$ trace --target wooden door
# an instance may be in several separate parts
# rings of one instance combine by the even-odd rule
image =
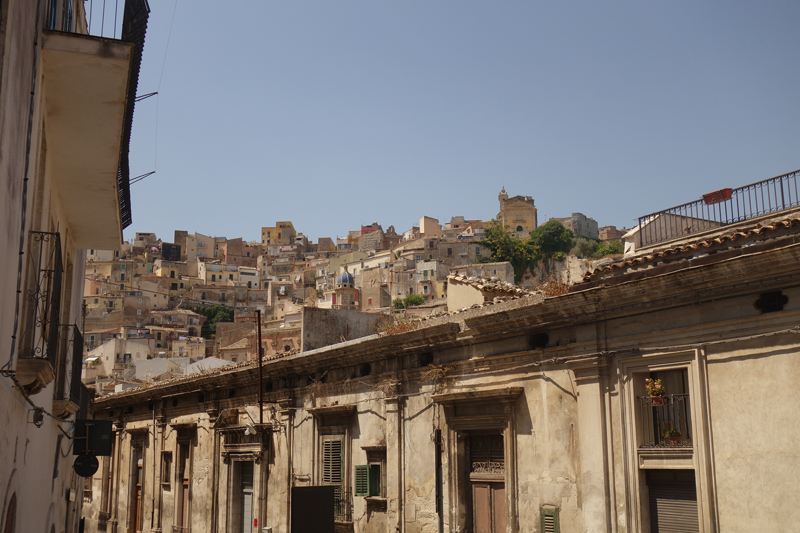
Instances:
[[[181,525],[184,529],[184,530],[188,531],[189,517],[189,480],[185,478],[182,481],[182,510]]]
[[[469,476],[471,503],[472,533],[505,533],[506,527],[505,476],[503,439],[502,435],[478,435],[469,437],[469,461],[470,469]]]
[[[505,533],[506,529],[505,487],[503,482],[489,482],[471,481],[472,489],[473,519],[473,533]]]

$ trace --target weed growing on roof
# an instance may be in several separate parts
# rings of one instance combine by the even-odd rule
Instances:
[[[381,335],[390,335],[412,331],[418,329],[420,325],[420,321],[405,315],[392,315],[384,318],[377,324],[377,333]]]

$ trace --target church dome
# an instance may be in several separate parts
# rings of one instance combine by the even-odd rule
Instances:
[[[346,270],[338,279],[338,284],[341,285],[351,285],[351,287],[354,283],[354,279],[352,275],[348,272]]]

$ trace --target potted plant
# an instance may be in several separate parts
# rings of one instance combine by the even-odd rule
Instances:
[[[645,381],[647,394],[649,395],[654,406],[661,406],[665,404],[665,397],[666,391],[660,379],[653,379],[647,378]]]
[[[676,447],[681,446],[681,432],[676,429],[669,429],[665,431],[664,436],[665,439],[669,439],[670,445],[672,447]]]

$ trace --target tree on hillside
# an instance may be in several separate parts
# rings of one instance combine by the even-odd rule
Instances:
[[[605,243],[598,241],[579,237],[574,240],[572,248],[569,253],[581,258],[588,258],[597,259],[605,257],[609,255],[620,254],[624,252],[621,241],[612,241]]]
[[[395,309],[402,309],[423,304],[425,300],[421,295],[412,294],[403,299],[398,298],[393,301],[393,305]]]
[[[600,245],[600,242],[592,239],[587,239],[583,237],[577,237],[574,242],[569,254],[581,258],[593,258]]]
[[[514,269],[514,276],[516,284],[522,280],[525,271],[529,267],[534,255],[529,240],[522,240],[518,239],[498,222],[494,221],[489,227],[485,229],[485,234],[484,243],[491,250],[490,262],[502,262],[506,261],[510,263]]]
[[[542,225],[531,231],[530,243],[538,252],[539,258],[552,258],[558,260],[563,259],[570,250],[573,244],[573,232],[565,227],[558,221],[552,220]]]
[[[216,325],[220,322],[234,322],[234,311],[232,308],[220,305],[216,305],[212,307],[198,306],[183,306],[187,309],[206,317],[206,322],[203,326],[202,331],[202,336],[208,339],[216,334]]]
[[[601,258],[609,255],[618,254],[624,254],[624,249],[621,241],[614,240],[600,245],[595,253],[594,258]]]

